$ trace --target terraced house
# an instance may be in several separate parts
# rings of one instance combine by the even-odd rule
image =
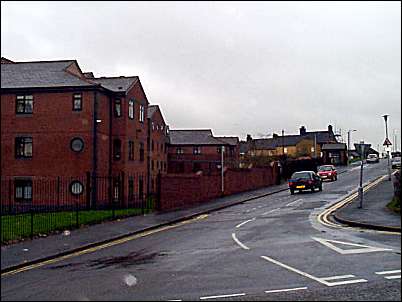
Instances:
[[[2,181],[2,192],[9,191],[8,196],[14,195],[14,200],[23,203],[34,203],[40,191],[33,183],[34,179],[49,177],[57,178],[57,192],[91,205],[112,198],[127,202],[131,200],[143,198],[147,187],[147,149],[148,121],[147,117],[148,101],[138,76],[126,77],[105,77],[95,78],[91,72],[82,72],[76,60],[17,62],[2,58],[1,71],[1,174],[2,180],[7,178],[13,181],[13,189]],[[69,182],[60,188],[60,179]],[[41,196],[41,203],[46,201]]]

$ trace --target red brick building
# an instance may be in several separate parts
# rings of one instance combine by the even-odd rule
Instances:
[[[158,174],[162,175],[167,173],[167,153],[168,131],[168,127],[166,124],[159,106],[157,105],[150,105],[147,112],[148,124],[148,178],[148,193],[157,193],[157,188]]]
[[[112,195],[120,200],[130,200],[136,196],[142,198],[146,192],[147,184],[147,141],[148,119],[146,118],[148,101],[138,77],[94,78],[92,73],[83,73],[76,60],[25,62],[15,62],[2,58],[1,75],[1,178],[10,177],[15,180],[14,197],[23,202],[32,202],[35,198],[35,191],[32,187],[32,179],[40,177],[69,177],[69,194],[76,195],[83,194],[92,204],[101,198],[101,192],[105,197]],[[95,182],[100,176],[108,179],[101,188]],[[112,176],[119,176],[119,183],[124,185],[111,184]],[[84,181],[86,175],[90,175],[91,183]],[[86,186],[92,186],[90,197]]]
[[[214,137],[211,130],[169,130],[168,158],[168,173],[195,173],[201,171],[205,173],[218,173],[221,169],[222,153],[222,147],[224,147],[223,159],[224,163],[224,167],[237,167],[239,156],[239,141],[237,137]]]

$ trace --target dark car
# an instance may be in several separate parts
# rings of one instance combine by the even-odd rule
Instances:
[[[317,187],[320,191],[322,191],[322,181],[320,177],[313,171],[302,171],[298,172],[295,172],[292,176],[288,181],[289,188],[292,195],[294,194],[295,190],[299,190],[299,192],[303,191],[304,190],[311,190],[313,193]]]
[[[332,181],[336,181],[337,179],[337,172],[336,168],[332,165],[323,165],[318,168],[317,174],[322,180],[331,179]]]

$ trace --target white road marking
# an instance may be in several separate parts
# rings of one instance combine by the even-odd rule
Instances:
[[[175,300],[166,300],[169,301],[173,301],[171,302],[175,301],[179,302],[183,300],[177,299]]]
[[[236,294],[220,295],[214,296],[200,297],[200,300],[213,299],[222,298],[229,297],[244,296],[247,294],[243,293],[239,293],[241,294]]]
[[[286,206],[290,206],[298,202],[303,200],[304,199],[299,199],[297,200],[296,200],[292,202],[287,204]]]
[[[352,254],[366,253],[373,252],[377,252],[392,251],[392,249],[374,247],[363,245],[346,242],[344,242],[333,240],[324,239],[320,238],[312,237],[311,238],[317,241],[337,252],[343,255]],[[331,243],[330,242],[351,246],[359,247],[360,248],[351,249],[347,249],[345,250],[338,247],[337,247]]]
[[[381,275],[390,274],[399,273],[402,271],[400,270],[393,270],[389,271],[385,271],[379,272],[375,272],[375,274]]]
[[[322,278],[316,277],[307,273],[306,273],[294,268],[275,260],[269,257],[265,256],[261,256],[261,258],[278,265],[287,269],[303,276],[311,279],[327,286],[333,286],[345,284],[358,283],[363,282],[367,282],[367,280],[365,279],[361,279],[353,280],[338,282],[328,282],[324,280],[332,277]]]
[[[235,233],[232,233],[232,237],[235,242],[241,247],[246,250],[249,250],[249,248],[240,242],[236,237]]]
[[[301,287],[299,288],[284,289],[276,290],[265,291],[265,293],[270,293],[285,292],[291,291],[304,290],[308,288],[306,287]]]
[[[390,279],[388,280],[395,279],[401,279],[401,275],[397,275],[393,276],[386,276],[385,279]]]
[[[343,275],[339,276],[335,276],[323,278],[320,278],[325,281],[336,280],[341,279],[352,278],[356,276],[353,275]]]
[[[251,219],[243,222],[237,225],[236,228],[239,228],[243,225],[247,223],[255,220],[256,218],[255,217]]]
[[[276,209],[274,209],[264,213],[261,215],[267,215],[268,214],[276,211],[280,209],[278,208]]]

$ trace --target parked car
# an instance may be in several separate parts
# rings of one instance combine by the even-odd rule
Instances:
[[[377,154],[368,154],[366,162],[369,163],[377,163],[379,162],[379,158]]]
[[[320,177],[313,171],[298,171],[300,172],[295,172],[288,181],[288,185],[290,190],[290,193],[293,195],[296,189],[300,192],[304,190],[311,190],[313,193],[317,187],[320,191],[322,191],[322,181]]]
[[[395,158],[394,156],[391,160],[391,164],[393,169],[400,168],[401,168],[401,157],[396,156]]]
[[[322,180],[325,180],[329,179],[333,181],[336,181],[337,179],[337,172],[336,168],[332,165],[324,165],[318,167],[317,174]]]

